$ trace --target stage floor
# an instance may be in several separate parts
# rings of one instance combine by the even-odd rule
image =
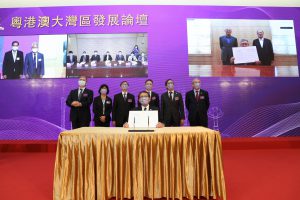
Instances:
[[[240,139],[223,139],[223,151],[224,169],[226,181],[227,195],[227,199],[232,200],[294,200],[299,199],[298,191],[300,187],[300,138],[248,138]],[[52,199],[52,189],[55,154],[55,143],[52,141],[33,144],[35,142],[16,143],[17,149],[8,146],[13,145],[13,141],[6,145],[4,141],[0,141],[0,198],[7,200],[14,200],[18,199],[27,200],[37,199],[42,200],[48,200]],[[41,148],[41,144],[48,147]]]

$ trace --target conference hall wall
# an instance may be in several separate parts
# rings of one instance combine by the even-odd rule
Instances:
[[[0,69],[2,69],[4,52],[11,50],[11,41],[16,40],[20,41],[20,48],[25,54],[30,52],[32,42],[37,41],[40,45],[40,52],[44,54],[45,76],[41,79],[27,79],[23,77],[17,80],[0,80],[0,140],[56,140],[61,130],[70,129],[69,108],[64,104],[71,89],[77,88],[77,77],[82,74],[89,75],[88,88],[93,89],[96,97],[99,86],[104,83],[109,84],[111,97],[120,91],[119,85],[124,79],[129,82],[129,91],[136,95],[144,88],[144,81],[149,78],[154,80],[154,91],[162,94],[165,90],[164,81],[170,77],[175,83],[175,90],[184,94],[191,89],[191,82],[194,77],[201,77],[201,87],[209,92],[211,105],[208,111],[210,128],[220,131],[223,137],[267,137],[300,136],[300,82],[299,78],[300,8],[284,7],[182,6],[73,6],[64,7],[0,8]],[[228,69],[221,65],[218,37],[224,35],[223,28],[232,28],[232,34],[240,40],[245,37],[251,43],[256,37],[256,29],[264,29],[266,38],[273,40],[275,56],[275,66],[232,66]],[[103,63],[99,66],[89,64],[71,66],[66,63],[67,52],[72,49],[79,58],[84,49],[91,56],[94,50],[98,51],[102,60],[106,51],[110,51],[114,58],[119,49],[127,58],[135,44],[139,44],[141,51],[145,52],[148,59],[146,63]],[[226,74],[219,71],[225,70]]]

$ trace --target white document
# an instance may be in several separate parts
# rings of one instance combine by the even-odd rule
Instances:
[[[233,52],[233,57],[235,58],[234,60],[234,64],[251,63],[257,61],[259,61],[258,55],[257,51],[256,46],[251,46],[247,47],[234,47],[232,48]]]
[[[155,128],[158,123],[158,111],[129,111],[129,117],[128,122],[129,128]]]

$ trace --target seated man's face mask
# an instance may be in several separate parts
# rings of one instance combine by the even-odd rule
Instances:
[[[149,103],[149,97],[140,97],[140,100],[139,100],[142,105],[147,106]]]

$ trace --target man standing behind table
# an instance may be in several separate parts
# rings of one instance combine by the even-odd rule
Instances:
[[[23,52],[18,50],[19,48],[19,42],[17,41],[13,41],[12,44],[12,50],[5,53],[3,64],[2,72],[4,80],[5,79],[17,79],[22,78],[24,65],[24,61]]]
[[[150,104],[152,106],[159,108],[159,95],[156,93],[152,91],[153,85],[153,80],[151,79],[147,79],[145,82],[145,91],[148,92],[150,99],[149,105]],[[140,106],[141,105],[139,101],[138,102],[138,106]]]
[[[185,104],[188,111],[188,119],[191,127],[192,126],[201,126],[208,127],[208,119],[207,112],[210,105],[209,97],[208,92],[202,89],[201,88],[201,83],[200,79],[196,78],[192,80],[192,86],[194,88],[190,91],[186,93]]]
[[[129,111],[135,107],[135,98],[133,94],[128,93],[128,87],[129,85],[127,81],[122,81],[120,85],[122,92],[115,95],[113,100],[113,104],[112,117],[113,125],[117,127],[123,127],[124,123],[125,123],[128,121]]]
[[[93,91],[86,88],[87,78],[84,76],[80,76],[78,82],[78,89],[75,89],[70,92],[66,101],[66,103],[70,108],[71,106],[70,116],[70,120],[72,123],[72,128],[74,129],[82,127],[87,127],[90,125],[91,117],[90,111],[90,107],[93,101]]]
[[[36,42],[32,43],[32,52],[26,54],[25,59],[24,68],[24,72],[23,72],[27,79],[28,78],[42,78],[44,74],[44,55],[38,52],[38,44],[39,43]]]
[[[165,125],[166,126],[183,126],[184,124],[185,117],[183,101],[182,96],[180,93],[174,90],[174,83],[172,79],[168,79],[165,83],[166,89],[167,87],[167,92],[163,93],[161,96],[161,105],[162,121]]]
[[[238,46],[237,39],[230,34],[232,34],[232,30],[228,28],[226,29],[225,30],[225,35],[220,37],[219,39],[221,51],[221,56],[222,64],[225,65],[230,65],[230,58],[233,57],[232,47],[236,47]]]
[[[253,46],[256,46],[258,54],[259,59],[261,63],[261,65],[265,65],[270,66],[268,65],[273,65],[274,59],[274,55],[273,48],[271,40],[264,38],[264,32],[261,30],[257,30],[257,34],[258,38],[254,40],[253,41]]]

